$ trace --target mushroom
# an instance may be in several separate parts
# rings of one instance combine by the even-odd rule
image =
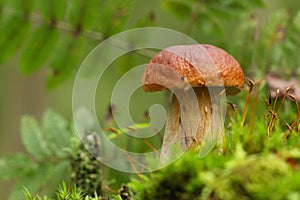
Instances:
[[[194,148],[200,145],[209,134],[213,134],[222,131],[215,125],[223,123],[217,113],[221,110],[215,101],[215,97],[223,91],[228,95],[234,95],[240,92],[244,85],[244,74],[238,62],[227,52],[215,46],[206,44],[196,44],[192,45],[181,45],[169,47],[155,54],[145,68],[142,79],[142,87],[145,92],[154,92],[169,89],[173,91],[171,104],[166,124],[161,154],[161,160],[166,161],[172,152],[172,145],[179,145],[181,153],[190,148]],[[213,137],[220,141],[219,135]]]

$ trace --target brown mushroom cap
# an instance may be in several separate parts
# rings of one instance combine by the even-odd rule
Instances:
[[[167,89],[178,88],[182,87],[183,83],[189,83],[191,87],[213,87],[218,86],[226,88],[227,94],[233,95],[241,91],[244,85],[244,74],[238,62],[228,53],[222,49],[219,48],[212,45],[204,44],[196,44],[194,45],[181,45],[169,47],[157,53],[150,61],[146,67],[142,79],[142,86],[144,91],[149,92],[159,91]]]

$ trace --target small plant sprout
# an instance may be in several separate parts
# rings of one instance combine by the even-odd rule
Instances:
[[[248,78],[247,84],[249,88],[247,98],[245,107],[243,113],[243,115],[241,123],[241,129],[243,128],[246,118],[246,117],[248,110],[250,100],[251,94],[252,91],[255,84],[254,81],[253,81],[249,79]]]
[[[244,85],[244,74],[238,62],[227,52],[215,46],[204,44],[198,44],[194,45],[181,45],[168,47],[154,55],[145,69],[142,79],[142,86],[144,91],[149,92],[161,91],[168,89],[172,90],[172,101],[165,128],[165,132],[161,154],[161,160],[165,161],[170,158],[173,151],[172,147],[179,148],[179,154],[190,148],[195,148],[203,144],[206,137],[213,137],[213,140],[219,140],[221,130],[220,125],[222,121],[220,114],[222,110],[218,104],[218,99],[225,91],[227,95],[234,95],[240,92]]]
[[[295,118],[291,125],[287,124],[286,124],[288,128],[288,131],[285,133],[284,138],[285,139],[287,139],[293,131],[296,127],[297,128],[297,132],[300,132],[300,125],[299,123],[297,127],[297,124],[299,120],[300,115],[300,111],[298,101],[294,95],[289,93],[288,93],[284,96],[286,96],[294,102],[295,102],[297,110]]]
[[[234,113],[233,117],[236,121],[236,116],[238,108],[236,107],[239,107],[235,104],[230,102],[227,102],[228,105],[230,105],[230,107],[233,111]]]
[[[267,131],[269,138],[272,134],[273,129],[276,124],[278,117],[279,113],[281,110],[283,106],[286,99],[290,99],[291,101],[295,102],[297,109],[298,110],[296,114],[295,119],[292,123],[291,126],[289,123],[285,123],[285,124],[288,129],[287,133],[284,135],[284,139],[288,138],[290,134],[294,130],[297,125],[298,120],[299,116],[299,107],[298,102],[294,95],[290,93],[291,89],[290,85],[285,89],[284,93],[280,91],[284,90],[281,88],[282,89],[277,88],[276,91],[275,96],[273,93],[274,98],[274,102],[272,106],[272,96],[270,91],[269,94],[269,99],[265,100],[267,108],[267,112],[266,117],[267,119],[270,115],[270,121],[268,122]],[[279,105],[279,100],[282,95],[282,97]]]

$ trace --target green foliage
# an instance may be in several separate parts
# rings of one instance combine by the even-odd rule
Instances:
[[[264,6],[264,2],[261,0],[248,1],[242,2],[237,0],[229,1],[221,1],[215,0],[206,2],[202,1],[192,1],[172,0],[165,0],[163,3],[164,7],[170,12],[177,16],[186,18],[187,19],[193,14],[193,10],[197,16],[216,16],[213,18],[217,19],[223,17],[229,19],[234,16],[238,16],[239,12],[246,11],[255,8]],[[200,8],[197,10],[195,10],[195,5]]]
[[[32,156],[38,160],[41,160],[49,156],[50,156],[50,150],[49,150],[47,142],[46,142],[43,134],[36,120],[32,117],[28,116],[24,116],[21,121],[21,133],[22,139],[26,149]]]
[[[3,63],[17,53],[21,47],[22,52],[20,57],[19,64],[21,71],[26,74],[30,74],[34,73],[42,67],[47,65],[49,70],[46,88],[51,89],[57,86],[62,82],[69,78],[82,61],[82,57],[87,54],[90,49],[84,46],[88,44],[94,46],[100,41],[114,33],[121,31],[124,26],[133,2],[129,1],[116,1],[108,0],[104,1],[96,0],[86,1],[82,0],[62,1],[56,2],[39,0],[35,1],[25,1],[13,0],[11,1],[5,1],[1,2],[1,10],[5,11],[5,15],[1,16],[0,28],[1,32],[0,37],[0,47],[7,50],[1,52],[0,57],[0,62]],[[100,30],[101,33],[95,32]]]
[[[48,74],[46,89],[53,89],[72,76],[89,51],[106,38],[127,28],[145,26],[162,26],[169,28],[156,16],[166,16],[170,14],[176,17],[169,19],[168,24],[179,24],[179,26],[169,26],[192,37],[201,43],[212,43],[230,51],[239,61],[248,74],[255,70],[259,77],[267,70],[277,71],[279,66],[285,73],[299,72],[299,57],[296,53],[300,51],[298,34],[299,28],[299,11],[284,9],[275,12],[263,23],[259,22],[259,17],[255,12],[258,8],[263,9],[265,5],[263,0],[243,1],[234,0],[222,1],[217,0],[209,1],[200,1],[164,0],[159,2],[153,1],[147,3],[149,8],[141,8],[142,4],[131,0],[122,1],[108,0],[94,0],[88,1],[78,0],[53,2],[37,0],[26,3],[16,0],[12,1],[3,1],[2,10],[10,10],[3,18],[0,24],[0,48],[5,50],[0,55],[0,64],[12,57],[22,46],[19,65],[22,72],[26,74],[32,74],[43,66],[47,66]],[[128,66],[128,62],[134,62],[134,58],[124,59],[124,66]]]
[[[260,0],[243,1],[235,0],[186,1],[180,0],[146,1],[138,0],[70,0],[66,1],[36,0],[23,1],[19,0],[0,0],[0,49],[0,64],[19,54],[18,63],[20,70],[25,74],[36,73],[42,66],[47,66],[47,76],[46,89],[53,89],[72,76],[88,52],[100,42],[114,34],[126,29],[143,26],[159,26],[175,29],[192,37],[201,43],[211,43],[227,50],[240,62],[249,77],[262,77],[267,70],[283,72],[288,74],[299,73],[300,10],[285,8],[271,12],[265,21],[261,21],[257,9],[264,9],[264,1]],[[269,134],[267,128],[270,123],[269,111],[253,100],[250,107],[259,106],[255,109],[250,109],[245,124],[241,125],[243,116],[236,114],[226,122],[226,137],[225,146],[221,147],[223,154],[216,148],[202,160],[193,152],[189,152],[171,166],[151,174],[139,175],[144,181],[132,180],[127,186],[123,186],[117,195],[110,198],[119,200],[140,199],[292,199],[299,199],[300,171],[299,173],[300,156],[298,134],[294,127],[290,130],[284,126],[293,122],[299,124],[298,116],[288,108],[284,111],[276,113],[277,119],[273,129]],[[0,159],[0,180],[16,179],[16,184],[9,199],[21,199],[25,195],[28,200],[51,199],[100,199],[99,195],[103,195],[101,164],[82,145],[74,136],[69,123],[61,116],[52,111],[47,111],[43,116],[41,127],[32,116],[24,116],[21,121],[21,137],[27,153],[17,153]],[[119,60],[121,68],[117,70],[119,75],[130,69],[139,57],[130,55]],[[112,129],[114,133],[107,135],[111,140],[122,139],[130,129]],[[144,129],[148,124],[141,123],[128,128],[136,130]],[[143,140],[140,146],[135,143],[134,148],[141,146],[143,151],[148,147]],[[245,107],[246,102],[240,101],[241,107]],[[117,182],[121,186],[121,176]],[[57,187],[63,180],[67,182]],[[142,40],[147,40],[142,36],[138,37]],[[258,95],[257,99],[266,98]],[[138,50],[131,54],[139,54]],[[25,186],[24,195],[21,190]],[[39,195],[33,197],[31,193]]]
[[[10,199],[21,199],[22,195],[21,187],[26,186],[31,192],[38,192],[46,194],[53,194],[58,184],[62,182],[62,180],[69,180],[66,172],[70,171],[70,167],[68,160],[69,154],[65,153],[65,148],[71,148],[71,139],[72,133],[69,125],[64,118],[50,110],[45,113],[43,120],[43,127],[41,128],[36,120],[30,116],[24,116],[21,121],[21,134],[23,143],[28,153],[28,155],[21,153],[6,156],[0,160],[0,179],[4,180],[16,178],[18,180],[15,185],[10,195]]]
[[[42,197],[38,196],[40,195],[32,196],[32,195],[29,190],[25,187],[23,188],[26,199],[27,200],[84,200],[98,200],[98,198],[91,198],[87,196],[85,198],[85,195],[79,190],[75,187],[69,190],[64,182],[58,187],[58,191],[56,193],[56,198],[50,198],[46,196]]]
[[[258,42],[258,48],[256,53],[257,57],[258,65],[273,71],[278,69],[279,65],[284,72],[291,73],[291,70],[296,70],[294,71],[299,72],[298,68],[299,58],[295,55],[295,51],[299,51],[299,45],[300,39],[296,35],[298,24],[297,19],[298,13],[290,13],[287,9],[283,9],[276,12],[270,17],[266,23],[264,28],[261,32]]]
[[[41,26],[36,30],[34,32],[31,39],[29,41],[25,48],[24,47],[23,53],[20,59],[20,63],[19,66],[23,73],[28,74],[32,73],[38,70],[51,54],[59,38],[59,34],[57,30],[53,29],[50,27],[45,26]]]
[[[193,151],[187,152],[184,156],[170,166],[158,171],[143,177],[143,181],[135,179],[128,183],[129,187],[135,194],[134,199],[152,200],[153,199],[177,199],[181,200],[198,199],[284,199],[288,196],[299,195],[300,190],[297,186],[300,180],[291,177],[300,177],[300,171],[298,170],[300,150],[290,143],[283,144],[281,136],[281,143],[275,152],[272,147],[272,152],[264,150],[274,146],[268,145],[260,149],[260,152],[253,152],[251,148],[246,151],[241,147],[247,143],[245,139],[241,145],[241,137],[239,142],[235,141],[232,148],[221,156],[216,149],[201,160]],[[264,137],[263,139],[265,144],[274,142]],[[253,143],[258,142],[261,138],[257,137]],[[264,134],[265,132],[255,132],[255,134]]]
[[[58,1],[54,3],[53,1],[38,1],[35,3],[37,3],[40,10],[40,13],[43,17],[45,21],[57,20],[61,20],[64,18],[65,12],[67,8],[67,1]]]
[[[7,19],[6,21],[1,23],[0,26],[0,32],[1,30],[0,39],[0,47],[6,50],[2,51],[0,55],[0,63],[1,63],[9,59],[20,47],[24,41],[27,37],[28,32],[30,28],[30,26],[29,22],[23,19],[22,16],[16,15],[17,16],[12,16]],[[7,45],[7,41],[9,41],[9,45]],[[14,37],[11,36],[14,35]]]
[[[59,188],[57,194],[57,196],[58,200],[68,199],[77,200],[83,199],[84,195],[79,189],[78,191],[76,187],[75,187],[70,191],[67,187],[65,183],[63,183]]]
[[[132,199],[139,200],[164,199],[177,199],[182,200],[197,199],[275,199],[298,198],[300,191],[298,186],[300,173],[299,169],[300,163],[299,136],[299,131],[292,129],[286,129],[283,125],[287,116],[293,116],[292,119],[299,123],[298,115],[300,110],[282,110],[279,112],[278,108],[274,105],[277,100],[278,105],[283,99],[271,100],[271,110],[276,113],[278,122],[271,133],[267,132],[270,120],[265,114],[270,110],[258,101],[251,99],[250,104],[250,114],[247,116],[252,116],[253,108],[258,109],[253,124],[251,123],[253,119],[248,117],[245,124],[242,124],[242,116],[238,113],[234,114],[227,123],[225,131],[226,138],[223,146],[216,146],[205,158],[199,158],[198,154],[193,151],[189,151],[173,164],[165,168],[146,176],[144,175],[138,179],[134,179],[128,183],[129,189],[133,195]],[[285,106],[297,103],[293,102],[287,102]],[[257,89],[253,92],[262,92],[262,90]],[[290,136],[286,139],[287,134]]]
[[[55,154],[59,156],[65,156],[66,152],[61,150],[63,150],[63,149],[71,146],[71,142],[70,138],[72,137],[72,134],[70,130],[69,122],[60,115],[56,113],[51,110],[47,110],[43,116],[42,122],[46,140],[48,141],[48,145],[51,149],[53,152],[53,154]]]
[[[76,146],[72,148],[78,150],[72,153],[71,165],[72,169],[71,177],[71,181],[79,190],[83,191],[93,197],[95,193],[96,194],[100,195],[102,192],[101,183],[102,185],[101,164],[98,160],[97,161],[96,155],[93,155],[89,152],[94,152],[99,150],[97,149],[95,150],[91,149],[87,151],[81,141],[76,141],[78,142],[74,143]],[[88,135],[91,137],[92,135],[93,134]]]
[[[299,14],[295,13],[281,14],[277,12],[263,25],[257,23],[257,17],[254,11],[259,8],[264,8],[263,0],[243,1],[234,0],[222,1],[217,0],[209,1],[196,1],[168,0],[147,2],[147,8],[143,8],[146,2],[141,3],[130,0],[94,0],[86,1],[82,0],[60,1],[56,3],[40,0],[23,2],[16,0],[11,1],[3,1],[1,8],[5,11],[0,24],[0,49],[7,49],[0,54],[0,63],[4,62],[21,50],[19,65],[22,72],[26,74],[33,74],[42,67],[47,66],[48,75],[46,89],[53,89],[72,76],[90,50],[100,42],[114,34],[129,28],[145,26],[157,26],[170,27],[187,34],[201,43],[212,43],[230,51],[241,63],[244,68],[250,71],[250,67],[255,67],[258,73],[262,74],[266,68],[280,65],[284,65],[285,69],[297,69],[298,57],[294,55],[299,50],[296,44],[300,41],[297,35]],[[164,21],[159,18],[169,17],[169,13],[175,17]],[[124,61],[124,66],[128,66],[128,62],[134,62],[133,58]]]
[[[0,23],[0,48],[5,50],[0,53],[0,63],[4,62],[13,56],[21,49],[21,55],[19,61],[19,67],[24,74],[33,74],[43,66],[47,66],[48,71],[47,76],[46,89],[53,89],[72,76],[90,50],[106,38],[127,28],[145,26],[162,26],[168,28],[168,24],[180,24],[170,27],[187,34],[201,43],[211,43],[230,51],[239,61],[248,75],[255,69],[258,76],[262,76],[266,70],[278,71],[280,69],[288,74],[299,71],[299,57],[297,53],[300,49],[299,45],[299,12],[286,8],[272,13],[265,22],[259,22],[259,17],[255,11],[264,8],[265,4],[262,0],[245,1],[231,0],[221,1],[217,0],[209,1],[202,1],[164,0],[159,2],[153,1],[147,3],[147,8],[141,3],[130,0],[123,1],[107,0],[93,0],[89,1],[77,0],[53,2],[38,0],[25,3],[17,0],[2,2],[2,10],[7,10]],[[169,16],[169,12],[173,17],[165,25],[158,16]],[[134,58],[124,59],[124,66],[129,66],[128,62],[134,63]]]
[[[36,166],[29,157],[21,153],[17,153],[19,154],[10,155],[5,158],[0,160],[0,167],[1,171],[0,175],[0,179],[3,180],[11,179],[17,177],[21,177],[25,174],[26,174],[35,168],[36,168]]]
[[[72,188],[68,188],[64,182],[57,188],[56,196],[52,198],[50,198],[46,196],[40,197],[39,195],[33,196],[32,195],[30,191],[25,187],[23,187],[23,192],[25,196],[26,200],[106,200],[106,198],[103,198],[96,193],[96,192],[91,196],[87,195],[75,186]],[[126,199],[122,199],[120,195],[113,195],[108,199],[115,200],[124,200]]]
[[[164,1],[163,3],[163,7],[168,11],[178,17],[188,19],[190,14],[191,14],[192,8],[187,2],[183,1],[176,1],[172,0],[174,1]]]
[[[242,124],[242,116],[238,113],[234,113],[226,125],[225,133],[226,137],[224,146],[217,146],[205,158],[200,158],[195,151],[189,151],[177,161],[165,168],[151,174],[139,175],[140,180],[134,179],[126,185],[122,186],[117,196],[113,196],[112,199],[124,200],[181,199],[179,200],[200,199],[282,199],[287,196],[293,198],[299,194],[300,160],[299,142],[297,133],[293,130],[285,129],[281,124],[285,117],[290,115],[297,119],[298,109],[291,112],[277,112],[278,122],[268,137],[268,131],[269,118],[266,118],[264,112],[268,113],[268,107],[263,109],[261,104],[251,99],[250,104],[250,111],[254,106],[261,111],[257,113],[253,126],[250,119],[246,120],[246,124]],[[11,195],[11,199],[20,199],[22,194],[20,188],[25,186],[24,193],[28,200],[33,199],[100,199],[99,195],[104,195],[102,189],[103,182],[102,177],[101,165],[96,159],[96,155],[88,153],[97,151],[96,146],[92,144],[85,148],[78,139],[73,137],[68,124],[64,118],[52,111],[47,111],[43,117],[42,127],[31,117],[25,116],[22,123],[23,138],[30,155],[18,154],[6,157],[0,161],[0,179],[18,178],[18,182]],[[37,141],[46,142],[47,151],[50,155],[38,153],[32,150],[33,145],[38,145]],[[133,128],[137,129],[146,127],[146,124],[138,124]],[[47,196],[32,196],[31,193],[47,194]],[[94,133],[90,132],[86,136],[87,140],[91,139]],[[115,129],[121,136],[127,131]],[[275,101],[271,101],[272,109],[276,110]],[[63,184],[56,188],[64,180],[71,183]],[[285,138],[287,131],[291,131],[288,138]],[[33,133],[34,137],[28,134]],[[62,138],[61,134],[66,134]]]
[[[42,127],[40,127],[37,121],[32,116],[24,116],[21,121],[21,132],[23,143],[29,155],[21,153],[10,155],[0,159],[0,180],[8,180],[14,178],[18,180],[10,194],[10,200],[21,199],[23,195],[21,188],[26,187],[24,191],[28,200],[31,199],[53,199],[55,191],[59,191],[56,194],[58,200],[63,199],[70,199],[74,200],[81,199],[92,200],[102,193],[102,178],[101,173],[102,167],[95,155],[89,152],[98,152],[98,149],[93,149],[95,145],[89,141],[91,147],[87,150],[80,140],[75,136],[68,121],[58,114],[49,109],[44,114],[42,120]],[[70,191],[64,182],[58,189],[57,186],[64,180],[73,187]],[[42,198],[38,195],[34,197],[30,195],[30,192],[46,196]],[[91,137],[95,133],[87,134],[87,139]]]
[[[72,75],[72,73],[76,67],[80,62],[82,57],[82,53],[81,50],[84,49],[85,45],[85,39],[81,37],[76,39],[72,37],[64,36],[62,36],[62,40],[63,40],[57,48],[56,47],[55,57],[53,57],[52,61],[49,65],[49,76],[47,77],[46,88],[47,89],[49,90],[54,88],[67,79]]]

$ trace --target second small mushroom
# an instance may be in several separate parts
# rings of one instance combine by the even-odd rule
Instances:
[[[142,86],[144,91],[149,92],[159,91],[168,89],[173,90],[171,105],[166,124],[164,137],[161,154],[161,160],[166,161],[172,156],[172,146],[179,145],[181,151],[183,152],[190,148],[201,145],[205,137],[209,134],[214,134],[221,131],[216,125],[216,123],[222,123],[216,114],[221,110],[214,101],[214,96],[223,91],[228,95],[234,95],[240,92],[244,85],[244,74],[238,62],[227,52],[215,46],[206,44],[197,44],[193,45],[181,45],[168,47],[154,55],[145,69],[142,79]],[[221,138],[217,135],[216,138]]]

